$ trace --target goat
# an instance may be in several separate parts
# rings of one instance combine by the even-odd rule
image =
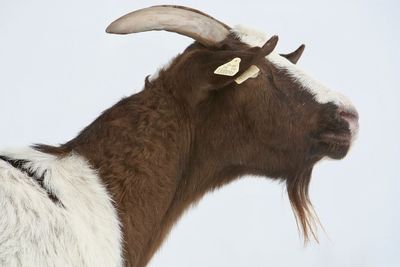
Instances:
[[[187,208],[208,192],[249,174],[284,181],[287,186],[288,195],[305,240],[315,236],[315,218],[308,194],[308,189],[314,164],[323,158],[341,159],[347,154],[358,129],[358,114],[352,103],[342,95],[328,89],[311,78],[296,65],[304,49],[303,44],[293,53],[281,55],[274,51],[279,37],[266,38],[264,34],[241,27],[232,28],[202,12],[182,6],[154,6],[129,13],[110,24],[106,31],[115,34],[125,34],[156,30],[166,30],[193,38],[194,42],[155,75],[146,78],[144,88],[141,92],[123,99],[108,109],[70,141],[57,146],[38,144],[25,149],[0,152],[0,266],[145,266],[157,250],[173,225]]]

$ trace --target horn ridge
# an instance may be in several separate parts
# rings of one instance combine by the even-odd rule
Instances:
[[[205,16],[219,23],[224,26],[227,30],[231,31],[232,28],[226,24],[208,14],[196,9],[184,6],[178,5],[154,5],[156,6],[151,6],[154,7],[160,6],[163,7],[172,7],[181,9],[191,11],[189,12],[194,12]]]

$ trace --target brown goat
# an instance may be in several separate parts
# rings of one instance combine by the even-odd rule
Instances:
[[[340,159],[346,155],[358,128],[358,116],[356,110],[346,98],[320,85],[305,74],[295,65],[304,49],[303,45],[293,53],[280,56],[273,51],[278,41],[276,35],[267,41],[264,35],[242,28],[233,29],[203,13],[189,8],[176,6],[157,6],[130,13],[110,25],[107,32],[120,34],[153,30],[168,30],[189,36],[197,40],[155,76],[146,78],[144,89],[139,93],[125,98],[107,110],[72,140],[58,147],[39,145],[33,147],[42,153],[55,155],[58,160],[74,155],[78,155],[89,162],[110,194],[122,224],[124,253],[123,260],[127,266],[145,266],[157,250],[173,225],[187,208],[198,200],[206,193],[245,175],[251,174],[285,181],[290,201],[305,239],[315,236],[313,210],[308,195],[308,189],[314,164],[324,157]],[[60,202],[59,209],[68,209],[68,199],[51,186],[51,173],[43,178],[42,189],[55,195]],[[31,159],[23,156],[8,155],[1,158],[15,168],[24,169]],[[226,75],[214,73],[218,68],[223,65],[235,69]],[[255,65],[256,71],[249,75],[245,72]],[[241,59],[239,64],[227,63],[236,58]],[[18,165],[15,160],[26,160]]]

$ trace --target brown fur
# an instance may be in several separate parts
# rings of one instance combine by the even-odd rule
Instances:
[[[321,136],[327,132],[337,134],[349,133],[348,124],[337,115],[337,107],[332,104],[319,104],[283,71],[277,69],[263,57],[270,52],[274,40],[262,48],[250,48],[230,35],[219,49],[207,48],[196,42],[175,58],[170,67],[160,72],[159,78],[154,81],[146,81],[143,91],[122,100],[106,111],[87,127],[74,139],[59,147],[37,146],[40,150],[61,156],[74,151],[85,157],[98,172],[114,199],[123,225],[125,258],[128,266],[145,266],[156,251],[173,225],[187,208],[198,200],[207,192],[224,185],[243,175],[252,174],[286,181],[289,197],[305,237],[312,235],[312,209],[308,196],[308,189],[313,165],[323,157],[342,158],[347,153],[348,145],[326,140]],[[213,74],[214,69],[236,57],[242,58],[240,72],[234,77],[217,76]],[[257,64],[261,70],[260,75],[239,85],[232,81],[252,64]]]

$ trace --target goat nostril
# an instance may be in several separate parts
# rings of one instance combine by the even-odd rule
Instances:
[[[352,137],[352,139],[356,136],[357,136],[359,125],[359,121],[358,123],[359,116],[357,111],[353,107],[349,107],[343,108],[344,107],[337,109],[337,114],[340,118],[348,123],[348,127],[351,133]]]
[[[340,112],[339,110],[339,115],[344,119],[349,120],[353,120],[357,121],[359,117],[357,112],[355,111],[347,111],[341,110]]]

